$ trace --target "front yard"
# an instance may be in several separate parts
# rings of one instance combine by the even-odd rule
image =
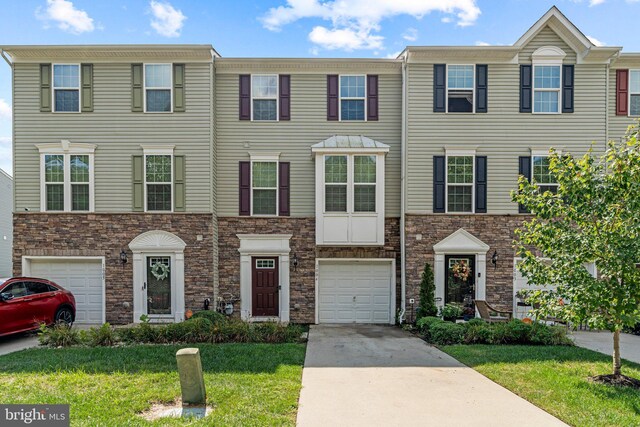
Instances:
[[[596,427],[600,426],[635,427],[640,426],[640,390],[607,386],[588,382],[587,377],[611,372],[611,358],[605,355],[577,347],[546,346],[468,345],[454,345],[441,348],[447,353],[494,381],[555,416],[570,425]],[[623,361],[623,373],[636,378],[640,378],[640,365]]]
[[[213,413],[204,419],[189,425],[295,425],[305,347],[301,344],[193,344],[189,345],[162,345],[101,348],[33,349],[0,357],[0,387],[3,403],[67,403],[71,405],[71,421],[74,426],[103,426],[184,425],[183,421],[165,419],[155,423],[148,422],[138,414],[150,408],[150,402],[170,403],[181,396],[175,357],[176,350],[186,347],[196,347],[200,349],[206,384],[208,404],[213,407]]]

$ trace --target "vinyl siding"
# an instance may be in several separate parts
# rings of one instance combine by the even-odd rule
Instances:
[[[304,217],[315,216],[315,168],[310,146],[334,135],[363,135],[392,146],[386,158],[385,216],[397,218],[400,214],[401,97],[402,89],[400,66],[396,74],[379,74],[379,121],[365,122],[345,122],[327,121],[327,102],[326,75],[339,73],[296,74],[286,70],[282,74],[291,74],[291,120],[273,123],[242,121],[238,119],[239,91],[238,74],[218,74],[216,108],[218,216],[238,216],[238,161],[250,159],[249,152],[279,152],[281,161],[291,163],[290,202],[291,216]],[[370,70],[364,64],[361,70],[350,70],[349,74],[376,74],[375,70]],[[279,73],[272,69],[270,73]]]
[[[606,66],[580,64],[575,67],[575,113],[544,115],[519,112],[519,64],[490,64],[488,70],[488,113],[478,114],[433,113],[433,64],[410,64],[408,68],[409,76],[407,174],[407,213],[431,213],[433,209],[433,155],[445,155],[445,147],[468,149],[476,148],[476,155],[488,156],[487,210],[488,214],[506,214],[518,212],[517,205],[511,201],[510,192],[517,187],[518,169],[518,156],[529,156],[532,150],[548,150],[551,146],[576,155],[583,155],[593,143],[596,150],[603,151],[605,140],[605,86]],[[524,51],[532,51],[538,47],[551,44],[553,38],[543,30]],[[568,47],[564,43],[560,47],[567,52]]]
[[[59,142],[62,138],[77,143],[97,144],[95,155],[95,212],[130,212],[132,208],[131,155],[142,154],[141,144],[176,144],[174,155],[186,155],[186,212],[212,212],[212,158],[209,154],[211,143],[211,84],[210,63],[187,63],[185,76],[187,113],[131,113],[131,63],[94,63],[94,113],[40,113],[39,108],[39,64],[16,63],[14,74],[15,83],[14,105],[16,207],[21,210],[27,208],[32,211],[40,211],[40,185],[39,154],[34,144]]]
[[[12,222],[13,218],[13,180],[0,169],[0,278],[7,278],[12,276],[12,254],[13,226]]]
[[[608,136],[610,140],[621,141],[625,136],[628,126],[637,124],[638,117],[628,116],[620,116],[616,115],[616,69],[612,68],[609,75],[609,108],[608,112],[609,118],[609,127]],[[640,62],[635,65],[629,66],[628,69],[640,69]],[[626,64],[624,67],[617,67],[620,68],[627,68]],[[627,103],[629,102],[627,98]]]
[[[563,50],[566,54],[564,61],[565,64],[576,64],[576,52],[559,36],[552,29],[546,26],[521,50],[519,57],[520,63],[531,63],[531,54],[538,49],[545,46],[554,46]]]

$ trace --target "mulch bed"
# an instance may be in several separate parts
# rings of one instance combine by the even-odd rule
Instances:
[[[622,387],[629,387],[637,389],[640,389],[640,380],[630,377],[623,375],[616,375],[610,374],[608,375],[601,375],[597,376],[589,377],[589,380],[595,383],[617,386]]]

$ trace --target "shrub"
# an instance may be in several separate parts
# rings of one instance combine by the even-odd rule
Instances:
[[[464,340],[465,344],[490,344],[494,342],[494,328],[489,324],[485,322],[479,323],[474,321],[474,323],[465,325],[465,335]]]
[[[227,317],[223,314],[216,311],[210,310],[203,310],[194,313],[190,320],[199,318],[203,318],[207,319],[214,325],[224,323],[227,321]]]
[[[116,343],[117,339],[116,335],[113,329],[109,323],[104,323],[101,327],[94,327],[90,328],[87,335],[87,339],[88,345],[93,347],[102,346],[112,346]]]
[[[420,284],[419,293],[419,305],[417,311],[417,319],[429,316],[436,316],[438,311],[435,302],[435,291],[434,276],[432,268],[430,264],[426,261]]]
[[[430,327],[430,342],[431,342],[437,345],[444,345],[459,344],[464,341],[465,333],[465,328],[463,325],[449,322],[442,322],[440,323],[436,323]]]
[[[440,309],[440,315],[445,319],[455,319],[461,316],[463,312],[463,309],[461,305],[456,303],[448,303]]]
[[[432,326],[439,323],[443,323],[443,320],[437,317],[429,316],[427,317],[423,317],[418,320],[416,324],[419,331],[428,341],[429,338],[430,330]]]
[[[542,323],[534,323],[531,328],[530,339],[531,344],[542,345],[567,345],[571,346],[574,345],[573,341],[568,337],[566,328],[559,326],[549,326]]]
[[[488,325],[488,322],[484,321],[483,319],[477,318],[472,318],[464,324],[465,326],[484,325]]]
[[[61,323],[48,327],[44,324],[41,324],[38,337],[40,345],[54,347],[67,347],[82,344],[82,338],[78,330]]]
[[[531,325],[525,323],[518,319],[514,319],[506,323],[496,323],[494,327],[494,343],[499,344],[526,344],[530,342]]]
[[[212,337],[213,331],[213,324],[208,318],[202,317],[197,318],[193,318],[183,322],[170,324],[166,325],[161,328],[162,334],[162,338],[159,340],[169,343],[182,342],[187,343],[208,342],[213,341]]]

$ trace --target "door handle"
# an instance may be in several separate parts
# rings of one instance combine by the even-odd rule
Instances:
[[[147,286],[147,284],[145,281],[142,288],[142,290],[145,290]]]

